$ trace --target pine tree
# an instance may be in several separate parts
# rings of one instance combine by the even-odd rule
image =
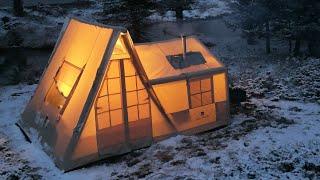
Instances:
[[[316,0],[239,0],[237,6],[237,20],[235,24],[242,29],[247,36],[265,37],[266,43],[266,52],[270,54],[270,40],[271,36],[277,38],[288,41],[289,47],[289,52],[293,51],[294,55],[299,55],[301,50],[302,42],[307,42],[308,44],[310,55],[315,55],[319,52],[320,40],[320,2]],[[292,41],[295,41],[293,49]]]

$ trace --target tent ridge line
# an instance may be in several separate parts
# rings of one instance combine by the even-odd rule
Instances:
[[[63,160],[67,162],[67,163],[71,163],[69,161],[77,143],[80,137],[80,135],[83,129],[89,115],[91,109],[94,103],[94,99],[96,96],[99,90],[100,85],[103,79],[103,75],[105,72],[114,47],[118,38],[120,34],[120,30],[114,30],[111,35],[108,44],[105,49],[101,64],[97,70],[94,82],[88,95],[88,97],[85,103],[77,124],[73,130],[73,133],[66,150]]]
[[[89,24],[91,25],[100,27],[105,28],[112,29],[118,31],[123,32],[127,31],[127,29],[121,26],[114,26],[102,24],[95,21],[90,21],[89,19],[85,18],[81,17],[83,18],[81,18],[74,16],[71,15],[67,18],[71,19],[84,23]]]

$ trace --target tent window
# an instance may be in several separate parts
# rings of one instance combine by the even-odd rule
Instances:
[[[96,108],[97,126],[99,129],[103,128],[107,128],[123,124],[124,121],[123,116],[123,110],[124,106],[122,102],[123,98],[121,93],[123,86],[121,83],[120,69],[120,65],[119,60],[114,60],[109,62],[109,66],[107,76],[104,80],[96,102]],[[148,93],[142,84],[141,80],[136,72],[130,59],[123,60],[124,64],[124,76],[125,84],[124,84],[126,92],[125,97],[126,95],[127,105],[126,105],[128,116],[128,121],[132,122],[148,118],[150,118],[150,105]]]
[[[80,77],[83,70],[83,68],[80,68],[69,62],[65,60],[62,64],[58,70],[56,75],[54,78],[54,82],[51,86],[45,99],[45,102],[58,107],[60,109],[62,109],[73,88],[74,88],[77,82]]]
[[[103,83],[98,97],[96,101],[96,115],[99,129],[107,128],[118,125],[123,124],[122,107],[121,88],[121,84],[119,66],[119,62],[117,61],[110,61],[109,67],[107,73],[107,75]]]
[[[213,83],[211,78],[203,78],[199,79],[193,79],[188,81],[189,97],[189,104],[190,108],[195,108],[213,103],[212,91],[213,89]]]
[[[124,65],[126,90],[127,100],[128,117],[128,121],[131,122],[148,118],[150,118],[149,99],[148,93],[142,84],[141,80],[137,74],[133,66],[132,62],[128,59],[129,60],[124,60]]]
[[[60,68],[55,78],[54,79],[56,83],[60,93],[65,97],[68,97],[77,79],[81,72],[81,69],[74,65],[66,61],[65,61],[61,67]]]

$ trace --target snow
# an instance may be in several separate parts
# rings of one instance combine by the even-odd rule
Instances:
[[[268,99],[260,99],[252,98],[251,102],[257,106],[256,113],[263,112],[269,115],[275,119],[266,119],[267,125],[257,116],[240,113],[232,117],[231,123],[228,127],[218,130],[192,136],[185,136],[179,135],[154,144],[150,147],[116,158],[114,161],[110,160],[66,173],[57,169],[51,160],[42,150],[38,142],[28,143],[16,125],[22,111],[37,86],[20,84],[15,86],[7,86],[0,89],[0,146],[7,149],[6,153],[0,153],[0,168],[0,177],[5,178],[14,175],[21,177],[29,177],[37,175],[49,179],[76,179],[83,178],[90,179],[139,177],[144,178],[171,179],[175,177],[201,179],[213,178],[242,179],[250,177],[258,177],[262,179],[279,178],[306,178],[304,167],[307,162],[320,166],[320,142],[320,105],[316,103],[280,100],[275,102]],[[293,164],[294,169],[289,172],[282,172],[279,168],[282,164]],[[309,172],[309,176],[320,177],[316,172]],[[252,121],[257,127],[252,130],[249,125]],[[11,159],[7,160],[8,153],[13,154]]]
[[[263,52],[264,45],[246,46],[244,41],[238,32],[232,34],[224,29],[212,38],[202,34],[198,36],[205,42],[216,44],[211,51],[219,57],[228,68],[229,76],[233,86],[246,90],[249,99],[237,107],[231,107],[232,113],[231,124],[221,129],[191,136],[185,136],[179,135],[154,144],[147,148],[135,151],[125,155],[93,164],[80,169],[65,173],[58,169],[36,140],[37,132],[32,133],[35,141],[28,143],[21,132],[15,124],[19,119],[22,112],[33,93],[37,85],[20,84],[13,86],[0,86],[0,179],[12,178],[31,179],[127,179],[131,178],[154,179],[253,179],[320,179],[320,81],[319,77],[320,59],[312,58],[299,58],[285,57],[280,54],[266,55]],[[87,9],[73,9],[66,13],[62,9],[45,6],[33,11],[28,11],[31,17],[18,19],[11,16],[6,10],[0,10],[0,17],[8,16],[11,20],[7,26],[18,31],[24,39],[22,45],[26,47],[34,47],[52,45],[55,41],[65,16],[70,14],[93,19],[96,13],[100,11],[102,5],[98,3]],[[229,12],[227,2],[220,0],[199,0],[190,10],[182,12],[186,18],[197,19],[219,16]],[[174,21],[174,12],[169,11],[162,15],[154,13],[149,20],[164,21]],[[0,29],[0,37],[5,37],[7,32],[1,24]],[[1,41],[0,46],[7,46],[8,41]],[[27,38],[25,33],[32,34]],[[272,42],[275,47],[280,46]]]
[[[15,47],[15,46],[31,48],[40,48],[53,47],[61,29],[61,28],[67,17],[76,17],[84,19],[95,22],[95,14],[102,12],[102,6],[101,2],[90,1],[93,4],[88,7],[72,8],[62,8],[58,6],[54,5],[41,5],[31,8],[25,8],[25,17],[15,17],[9,10],[5,9],[0,9],[0,19],[4,17],[9,18],[9,22],[5,23],[0,21],[0,48]]]
[[[227,1],[219,0],[200,0],[196,2],[191,6],[190,10],[184,10],[183,13],[184,19],[203,19],[217,17],[226,14],[231,13],[230,9],[229,9]],[[151,16],[147,17],[152,21],[154,22],[161,21],[176,21],[175,15],[175,11],[168,11],[164,13],[154,12]]]

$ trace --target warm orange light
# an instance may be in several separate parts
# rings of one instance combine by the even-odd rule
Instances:
[[[225,73],[220,73],[222,74],[218,74],[213,76],[214,88],[214,96],[215,102],[222,102],[227,100],[226,87],[226,78]]]
[[[72,88],[63,82],[62,81],[58,81],[57,84],[57,86],[60,92],[64,97],[68,97]]]

